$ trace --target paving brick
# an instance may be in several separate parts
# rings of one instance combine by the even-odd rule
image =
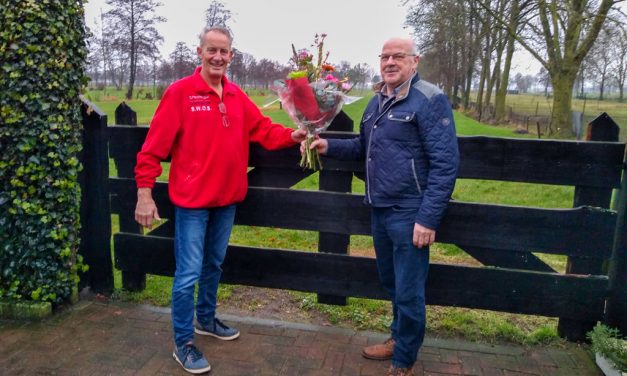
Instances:
[[[425,373],[428,372],[433,372],[445,374],[458,375],[462,375],[462,368],[461,364],[455,364],[439,362],[427,361],[421,361]]]
[[[500,369],[492,367],[484,367],[482,368],[483,372],[483,375],[486,376],[503,376],[503,371]]]
[[[424,354],[419,354],[419,359],[423,361],[436,362],[440,362],[441,358],[439,353],[422,353]]]
[[[366,376],[378,376],[385,375],[390,365],[390,361],[371,361],[364,364],[361,369],[361,375]]]
[[[455,351],[447,349],[443,349],[439,351],[440,355],[440,358],[441,362],[448,363],[459,364],[460,362],[459,355],[458,357],[457,351]]]
[[[283,329],[279,327],[275,327],[258,325],[252,325],[248,331],[249,333],[265,335],[281,336]]]
[[[483,375],[481,364],[481,361],[477,358],[470,355],[464,355],[460,357],[460,362],[462,366],[462,373],[465,375],[479,376]]]
[[[212,366],[211,375],[230,376],[253,375],[259,374],[261,370],[259,365],[251,362],[235,361],[224,360],[219,362]]]
[[[555,363],[565,367],[572,368],[581,368],[581,366],[576,363],[573,358],[567,353],[563,351],[559,350],[551,349],[547,350],[549,357],[554,360]]]
[[[158,352],[160,353],[156,353],[142,365],[140,369],[138,369],[136,375],[139,376],[149,376],[157,374],[163,367],[166,362],[171,362],[171,354],[166,354],[162,352]]]
[[[345,334],[334,333],[318,332],[316,336],[316,340],[330,342],[338,344],[348,344],[350,341],[350,336],[349,336]]]
[[[519,360],[523,358],[510,355],[497,354],[495,364],[497,364],[500,368],[512,371],[520,371],[521,366]]]
[[[328,352],[324,360],[322,369],[334,372],[339,375],[343,367],[345,357],[345,353],[333,352]]]
[[[293,345],[295,341],[295,337],[290,337],[271,335],[265,335],[261,337],[261,342],[266,343],[278,345],[285,345],[283,346]]]
[[[356,345],[362,346],[366,346],[368,343],[368,338],[367,336],[359,335],[353,335],[350,339],[350,343]]]

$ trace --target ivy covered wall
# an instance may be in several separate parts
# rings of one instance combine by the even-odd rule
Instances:
[[[77,179],[80,168],[78,156],[81,146],[81,129],[79,91],[86,81],[83,71],[86,55],[83,1],[57,0],[3,0],[0,4],[0,122],[0,300],[22,300],[47,301],[57,304],[69,298],[78,280],[77,272],[86,268],[78,255],[80,189]]]

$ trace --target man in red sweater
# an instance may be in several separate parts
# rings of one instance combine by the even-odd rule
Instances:
[[[211,336],[224,340],[233,340],[239,336],[239,331],[226,325],[215,317],[216,295],[223,262],[235,215],[235,204],[244,200],[247,189],[247,170],[250,142],[258,142],[266,149],[272,150],[293,146],[306,138],[305,131],[286,128],[265,117],[243,91],[225,77],[227,66],[233,57],[231,33],[221,26],[203,29],[197,53],[203,63],[193,74],[174,83],[167,89],[155,113],[145,142],[137,157],[137,165],[135,169],[138,197],[135,213],[136,222],[150,229],[153,220],[161,220],[151,192],[157,177],[162,173],[160,162],[170,155],[169,196],[175,207],[175,248],[176,270],[172,290],[172,317],[175,345],[173,357],[189,373],[205,373],[212,368],[193,342],[194,333]],[[197,302],[194,306],[194,292],[196,281],[199,286]],[[197,320],[194,325],[194,307]]]

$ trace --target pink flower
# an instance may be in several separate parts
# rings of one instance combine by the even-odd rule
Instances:
[[[325,77],[325,78],[326,81],[330,81],[336,83],[339,81],[337,78],[330,74]]]

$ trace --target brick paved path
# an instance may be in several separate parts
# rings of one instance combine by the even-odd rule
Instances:
[[[20,324],[0,321],[0,375],[187,375],[172,358],[172,346],[169,310],[138,305],[81,301],[69,311],[37,324]],[[209,359],[213,376],[234,375],[384,375],[389,363],[366,360],[360,356],[362,346],[384,340],[385,335],[328,327],[322,327],[252,318],[221,316],[224,320],[240,329],[242,334],[239,340],[227,342],[205,337],[197,338],[197,344]],[[492,346],[454,340],[443,340],[427,338],[415,368],[416,375],[500,375],[504,376],[541,375],[601,375],[585,351],[570,345],[566,349],[526,348],[511,346]]]

